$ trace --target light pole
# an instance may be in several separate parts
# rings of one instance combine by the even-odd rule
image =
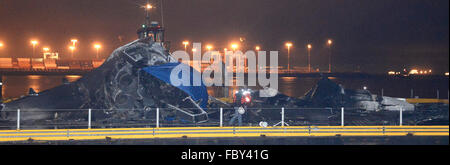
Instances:
[[[33,58],[35,55],[35,48],[38,43],[38,41],[37,40],[33,40],[29,42],[32,44],[33,48],[33,52],[31,58],[30,57],[30,61],[32,57]]]
[[[310,55],[312,47],[312,45],[310,44],[307,45],[308,55],[308,71],[311,72],[311,68]]]
[[[257,51],[259,51],[261,49],[260,46],[256,46],[255,49]]]
[[[94,47],[96,50],[96,58],[99,59],[99,50],[101,47],[101,45],[99,44],[95,44]]]
[[[69,46],[69,48],[71,51],[71,58],[73,59],[74,52],[75,48],[75,46]]]
[[[182,44],[184,45],[185,51],[186,53],[187,51],[187,46],[189,43],[189,41],[183,41]]]
[[[31,43],[33,47],[33,51],[32,55],[30,59],[30,70],[32,67],[32,59],[35,55],[35,48],[38,43],[38,41],[36,40],[32,40]]]
[[[150,19],[149,11],[154,7],[151,5],[151,4],[147,3],[146,7],[145,5],[146,13],[146,20],[145,24],[146,26],[149,25],[150,21],[149,23]]]
[[[332,69],[331,71],[331,63],[332,49],[331,51],[333,42],[330,38],[327,43],[327,44],[329,48],[329,71],[327,72],[331,73]]]
[[[72,42],[72,46],[74,46],[75,48],[77,41],[78,43],[77,39],[72,39],[71,42]]]
[[[293,44],[289,42],[285,44],[287,48],[288,52],[288,73],[290,73],[290,48],[292,45]]]

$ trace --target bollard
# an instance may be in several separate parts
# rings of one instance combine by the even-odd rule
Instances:
[[[159,128],[159,108],[157,108],[156,111],[156,128]]]
[[[411,97],[409,98],[414,98],[414,91],[415,90],[411,89]]]
[[[341,107],[341,126],[344,126],[344,107]]]
[[[20,109],[17,109],[17,130],[20,130]]]
[[[402,119],[402,114],[403,108],[400,108],[400,126],[402,126],[403,118]]]
[[[283,128],[285,124],[284,119],[284,107],[282,107],[281,116],[282,114],[281,119],[281,125]]]
[[[381,92],[381,96],[384,97],[384,89],[382,87]]]
[[[91,129],[91,116],[92,118],[91,113],[91,109],[88,109],[88,129]]]
[[[220,108],[220,127],[223,127],[223,108]]]

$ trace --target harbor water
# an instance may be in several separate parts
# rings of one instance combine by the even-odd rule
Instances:
[[[373,94],[388,96],[395,97],[410,98],[412,93],[414,97],[425,98],[433,98],[448,99],[449,81],[448,77],[437,77],[433,76],[425,77],[385,77],[379,78],[381,77],[365,78],[358,77],[352,78],[339,78],[329,77],[334,81],[343,85],[344,88],[355,89],[362,89],[365,87]],[[3,83],[3,89],[2,87],[3,98],[16,98],[27,94],[29,88],[33,88],[37,93],[61,85],[64,77],[70,81],[75,81],[82,77],[76,75],[56,76],[30,75],[26,76],[12,75],[2,75]],[[304,77],[279,77],[279,91],[282,93],[292,97],[301,97],[313,87],[320,78]],[[223,92],[217,88],[209,88],[209,94],[217,97],[223,94]],[[234,86],[231,90],[236,89]]]

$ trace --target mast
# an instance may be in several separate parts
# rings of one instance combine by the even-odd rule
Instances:
[[[143,24],[147,27],[151,26],[150,25],[150,12],[149,14],[150,10],[154,7],[149,3],[149,0],[147,0],[147,5],[146,3],[145,9],[146,13],[145,11],[146,16],[145,19],[145,24]]]

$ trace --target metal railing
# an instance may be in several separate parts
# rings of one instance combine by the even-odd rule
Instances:
[[[24,122],[28,122],[29,118],[38,115],[47,114],[47,116],[55,115],[54,119],[48,119],[40,123],[48,123],[44,125],[40,125],[35,123],[31,124],[34,127],[42,128],[43,127],[51,127],[54,123],[55,128],[60,127],[69,126],[66,128],[84,128],[90,129],[94,126],[98,128],[136,127],[152,127],[159,128],[163,126],[169,127],[202,126],[216,126],[223,127],[236,125],[232,123],[230,119],[226,125],[225,120],[233,117],[238,114],[237,110],[221,108],[208,114],[210,116],[215,116],[215,118],[211,118],[207,123],[196,123],[194,118],[192,118],[193,122],[186,121],[181,123],[169,122],[175,120],[175,119],[168,117],[161,119],[161,111],[169,108],[155,108],[154,117],[151,111],[146,114],[149,118],[132,120],[125,119],[117,122],[108,124],[111,120],[108,119],[98,120],[93,119],[94,115],[93,112],[102,111],[101,115],[112,111],[112,110],[92,109],[62,110],[54,110],[30,111],[18,109],[14,111],[2,111],[2,113],[8,112],[10,117],[16,112],[16,117],[12,118],[8,121],[12,122],[15,118],[16,126],[16,130],[21,130]],[[356,108],[346,108],[342,107],[338,110],[335,108],[286,108],[282,107],[277,109],[271,108],[265,109],[261,108],[259,110],[269,113],[265,115],[268,116],[265,120],[277,124],[271,124],[274,126],[289,126],[290,121],[294,125],[300,126],[303,125],[326,125],[330,126],[330,123],[334,123],[341,126],[354,125],[352,120],[364,118],[353,114],[366,114],[362,112],[358,112]],[[384,112],[385,113],[389,113],[391,122],[385,125],[397,125],[402,126],[404,123],[404,110],[400,108],[397,120],[393,119],[394,111]],[[299,118],[304,118],[306,116],[312,116],[310,120],[316,120],[317,113],[321,113],[322,118],[329,117],[322,123],[315,123],[305,119],[300,120],[309,121],[304,124],[298,124],[300,119]],[[11,129],[11,125],[7,123],[0,123],[0,127],[6,127]],[[72,113],[65,116],[68,120],[62,119],[56,120],[65,113]],[[246,121],[245,124],[250,124],[250,126],[255,124],[255,119],[250,122]],[[139,113],[144,113],[145,110],[130,110]],[[116,111],[126,112],[128,110],[113,110]],[[66,125],[60,125],[61,121],[68,124]],[[330,122],[330,118],[334,118],[334,122]],[[199,115],[199,114],[193,116],[187,115],[191,117],[195,117]],[[87,122],[87,126],[82,124]],[[241,122],[237,124],[241,127]],[[184,119],[179,119],[180,121],[184,121]],[[347,115],[349,119],[345,119]],[[280,115],[275,115],[279,112]],[[297,113],[307,112],[302,114]],[[364,123],[360,124],[357,125],[364,125]],[[209,111],[213,111],[211,108]],[[129,121],[132,121],[131,125]],[[252,110],[256,109],[248,109]]]

